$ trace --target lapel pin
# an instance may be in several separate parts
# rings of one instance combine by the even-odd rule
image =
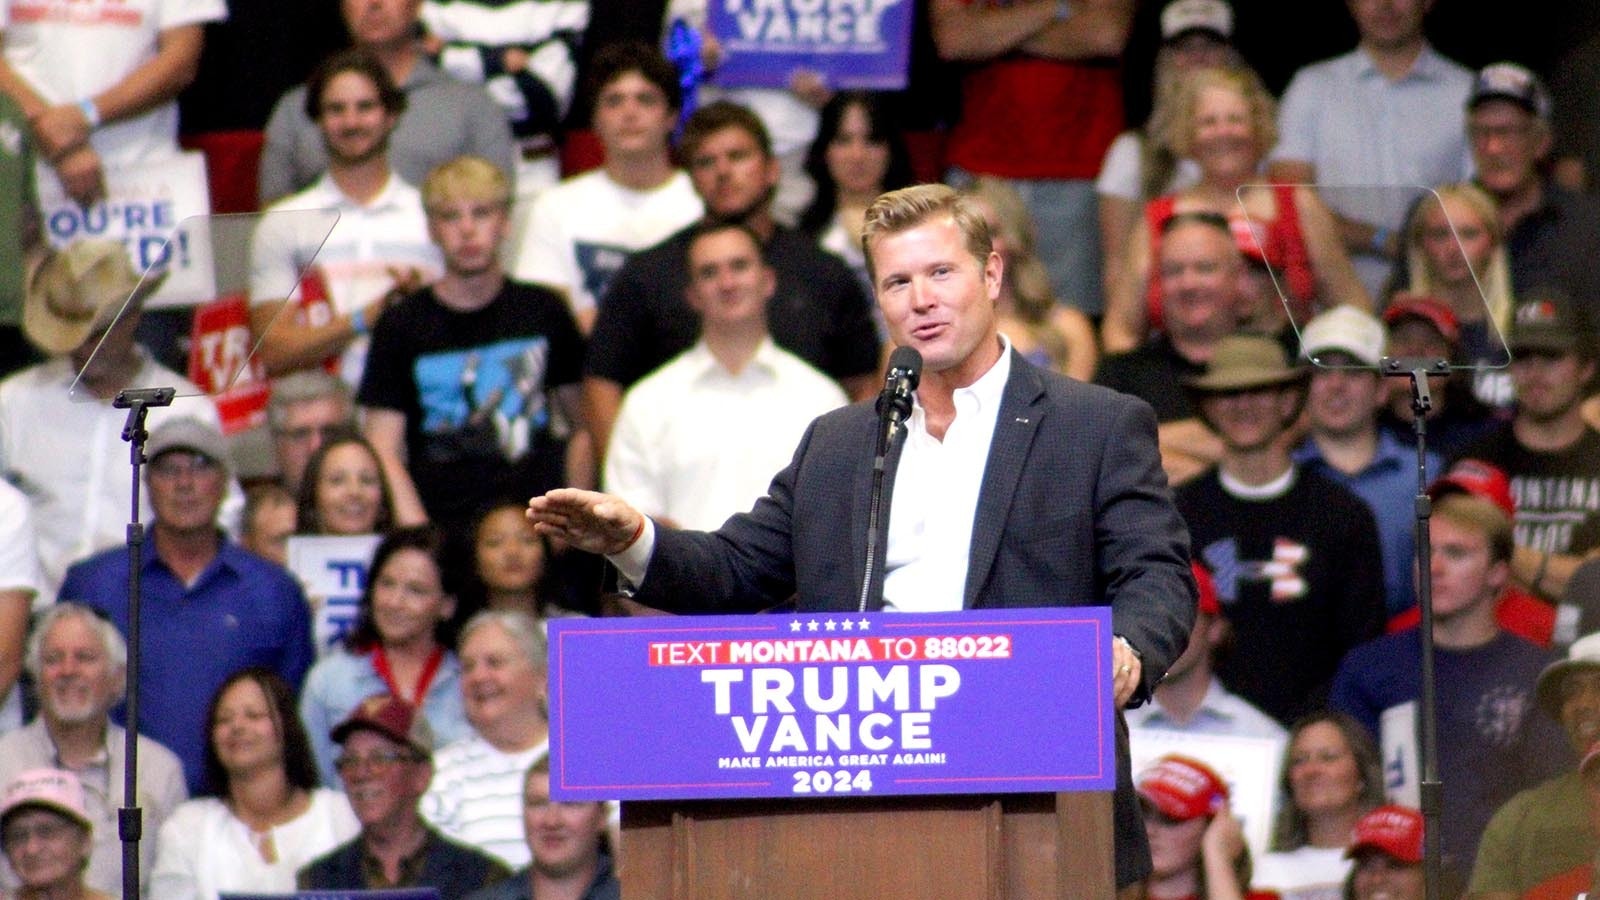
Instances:
[[[1014,421],[1017,423],[1026,424],[1030,423],[1030,419],[1026,417],[1016,417]]]

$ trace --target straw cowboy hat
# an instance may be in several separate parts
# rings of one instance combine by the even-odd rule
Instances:
[[[28,279],[23,311],[23,332],[29,340],[48,355],[66,354],[81,345],[86,339],[110,325],[124,308],[134,309],[164,281],[164,275],[141,279],[121,243],[104,239],[82,240],[51,254],[38,264]]]

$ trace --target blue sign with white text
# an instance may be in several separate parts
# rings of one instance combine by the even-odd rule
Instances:
[[[913,0],[709,0],[707,24],[722,48],[722,59],[712,81],[724,87],[787,87],[796,69],[816,71],[829,89],[903,89],[906,85],[913,7]]]

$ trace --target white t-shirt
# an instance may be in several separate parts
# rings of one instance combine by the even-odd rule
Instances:
[[[228,16],[224,0],[0,0],[0,27],[4,34],[3,53],[9,65],[48,101],[56,104],[77,102],[98,95],[156,56],[160,32],[169,28],[223,20]],[[91,143],[107,167],[129,165],[177,154],[178,107],[173,100],[138,116],[102,126],[91,135]]]
[[[1137,132],[1128,131],[1119,135],[1108,148],[1096,185],[1096,194],[1137,202],[1143,202],[1142,138]],[[1202,176],[1198,164],[1189,159],[1180,159],[1168,183],[1162,187],[1161,194],[1173,193],[1196,184]]]
[[[789,463],[802,434],[816,416],[845,404],[848,399],[838,384],[768,339],[740,374],[729,373],[700,342],[633,386],[624,397],[605,462],[605,487],[649,515],[664,516],[689,529],[715,529],[734,513],[747,511],[767,490],[772,478]]]
[[[652,246],[699,219],[704,208],[686,173],[677,170],[663,185],[641,192],[617,184],[601,168],[572,178],[542,193],[534,204],[525,239],[517,249],[510,269],[515,279],[550,286],[565,293],[575,314],[594,310],[608,282],[634,252]]]
[[[46,596],[39,566],[36,536],[27,497],[7,482],[0,480],[0,591],[24,590],[32,592],[32,604],[35,611],[43,607]],[[22,720],[21,692],[14,683],[0,703],[0,734],[21,726]]]
[[[525,778],[529,766],[549,752],[547,742],[514,754],[500,751],[474,733],[437,750],[433,757],[435,773],[428,790],[419,803],[423,817],[443,835],[497,857],[513,870],[519,870],[532,860],[526,840],[523,811]]]
[[[320,273],[333,315],[347,314],[378,298],[396,284],[391,270],[418,269],[427,281],[435,280],[443,271],[441,254],[429,238],[420,192],[394,173],[374,201],[360,205],[345,195],[326,173],[312,185],[269,206],[258,225],[251,247],[251,303],[262,304],[291,298],[289,307],[300,303],[299,282],[308,265]],[[339,374],[352,386],[359,385],[369,344],[364,336],[352,341],[342,355]],[[338,220],[328,231],[329,217],[304,214],[273,215],[303,210],[335,210]],[[323,324],[331,317],[327,307],[317,306],[307,312],[312,324]],[[286,308],[281,315],[287,316],[299,311]]]
[[[278,862],[265,863],[248,826],[235,817],[217,797],[198,798],[181,804],[160,828],[155,863],[148,896],[165,900],[216,900],[220,892],[274,893],[293,892],[297,870],[354,838],[361,830],[344,794],[322,787],[313,791],[309,808],[300,817],[270,830]]]
[[[1306,846],[1293,851],[1266,853],[1254,863],[1251,884],[1252,889],[1277,891],[1283,900],[1341,900],[1344,881],[1352,864],[1344,857],[1344,848],[1322,848]]]
[[[0,383],[0,475],[28,495],[46,593],[38,602],[52,602],[68,567],[91,554],[125,542],[129,512],[131,471],[127,446],[120,436],[127,419],[126,411],[113,408],[109,401],[83,402],[69,394],[76,375],[68,357],[59,357],[15,373]],[[220,420],[214,401],[188,380],[144,356],[139,370],[129,379],[128,387],[174,386],[178,395],[171,406],[149,410],[146,428],[153,433],[163,421],[187,415],[220,429]],[[230,476],[218,523],[230,532],[236,532],[244,501],[237,481]],[[148,492],[141,491],[141,521],[148,524],[152,518]]]

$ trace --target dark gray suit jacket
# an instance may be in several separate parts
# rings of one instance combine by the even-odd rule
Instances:
[[[978,501],[964,595],[967,608],[1109,605],[1115,632],[1126,637],[1143,656],[1143,681],[1136,696],[1143,698],[1183,649],[1193,621],[1195,602],[1187,532],[1173,504],[1160,463],[1154,413],[1144,401],[1038,369],[1014,352]],[[822,416],[811,425],[791,461],[751,512],[732,517],[715,533],[657,529],[655,551],[635,598],[648,605],[680,611],[731,612],[761,610],[797,593],[801,610],[856,610],[863,572],[877,417],[870,403],[860,403]],[[1148,871],[1148,852],[1131,785],[1124,728],[1118,716],[1119,753],[1116,807],[1119,885],[1138,880]]]

